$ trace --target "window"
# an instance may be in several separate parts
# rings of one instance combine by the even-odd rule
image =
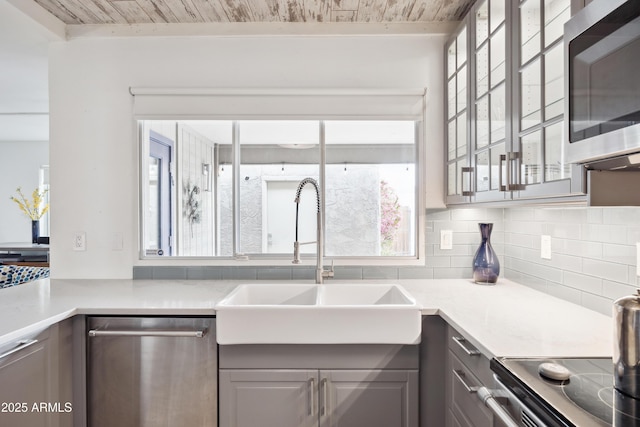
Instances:
[[[325,255],[329,257],[360,258],[366,257],[417,258],[418,155],[417,123],[411,120],[140,120],[139,124],[141,148],[142,257],[206,257],[231,258],[240,254],[255,258],[290,258],[293,252],[296,207],[294,200],[299,181],[307,177],[314,178],[320,184],[325,242]],[[313,186],[306,186],[302,191],[299,209],[299,242],[312,242],[316,240],[317,203]],[[302,254],[316,254],[316,244],[301,245]]]

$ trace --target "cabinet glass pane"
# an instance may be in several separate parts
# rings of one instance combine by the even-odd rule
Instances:
[[[553,125],[549,126],[545,129],[545,181],[551,181],[563,179],[570,177],[570,165],[563,159],[563,146],[564,122],[562,121]]]
[[[490,9],[490,23],[491,29],[489,30],[493,33],[505,20],[505,0],[491,0]]]
[[[460,112],[466,108],[467,96],[467,66],[463,66],[459,71],[457,75],[457,111]]]
[[[521,129],[526,129],[541,122],[541,83],[540,60],[538,59],[521,71],[520,87],[521,93]]]
[[[476,154],[475,158],[476,158],[475,172],[476,178],[476,191],[479,192],[488,191],[490,187],[490,172],[489,155],[488,150],[481,152]]]
[[[545,54],[545,85],[544,89],[545,93],[545,121],[552,118],[563,114],[564,110],[564,75],[563,52],[563,44],[559,44]]]
[[[489,97],[485,95],[485,97],[477,101],[476,108],[476,147],[481,148],[489,144]]]
[[[465,27],[460,33],[456,39],[457,49],[456,54],[457,52],[457,68],[459,68],[466,63],[467,59],[467,30]]]
[[[541,144],[541,131],[539,130],[521,138],[521,153],[522,157],[521,176],[521,183],[526,185],[540,183],[542,179]]]
[[[481,2],[481,4],[478,8],[475,15],[476,33],[476,47],[481,45],[487,38],[489,33],[488,10],[488,1],[486,0]]]
[[[492,143],[496,142],[505,138],[506,134],[506,108],[505,104],[506,100],[505,87],[505,83],[495,88],[491,94],[491,106],[490,104],[491,111],[490,115],[491,119],[491,137],[490,139]]]
[[[485,43],[477,52],[476,57],[476,91],[477,89],[476,97],[480,97],[487,92],[489,83],[488,81],[489,69],[489,44]]]
[[[504,143],[491,148],[490,153],[490,160],[491,164],[490,175],[490,183],[491,190],[499,190],[500,168],[500,155],[505,153]]]
[[[448,185],[447,192],[448,195],[455,195],[456,193],[456,163],[452,163],[448,165],[448,177],[447,181]]]
[[[491,86],[493,87],[505,80],[505,54],[506,50],[505,39],[505,28],[504,26],[492,36],[490,43],[491,43]]]
[[[448,117],[449,119],[455,116],[456,112],[456,79],[454,76],[448,83],[447,95],[448,97]]]
[[[525,63],[540,52],[540,0],[528,0],[522,3],[520,10],[521,36],[520,42],[521,44],[521,64]]]
[[[457,117],[457,157],[463,156],[467,154],[467,116],[466,112]]]
[[[555,41],[563,36],[564,23],[567,22],[570,17],[570,6],[571,0],[544,0],[544,29],[545,47],[550,45]]]
[[[447,139],[448,153],[448,160],[452,160],[456,158],[456,128],[457,124],[455,119],[450,121],[448,125],[448,135]]]
[[[456,63],[457,56],[456,53],[456,43],[454,40],[449,47],[447,51],[447,76],[450,77],[454,74],[457,68]]]

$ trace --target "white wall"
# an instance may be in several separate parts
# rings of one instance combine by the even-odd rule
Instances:
[[[427,192],[434,205],[442,205],[442,135],[443,35],[418,36],[215,37],[149,38],[82,38],[51,44],[50,54],[51,187],[57,189],[52,194],[52,278],[128,278],[132,276],[132,266],[143,264],[137,261],[137,199],[137,147],[132,115],[132,100],[128,87],[336,88],[407,88],[428,87],[429,93],[427,116],[427,155],[430,159],[426,172],[430,185]],[[70,243],[74,231],[86,231],[87,247],[86,252],[74,252]],[[118,250],[120,236],[124,237],[122,250]]]
[[[30,197],[32,192],[39,184],[39,170],[41,166],[49,164],[49,143],[45,141],[24,141],[12,142],[0,141],[0,242],[31,242],[31,220],[22,213],[14,202],[10,200],[10,196],[15,196],[16,187],[21,187],[25,196]]]

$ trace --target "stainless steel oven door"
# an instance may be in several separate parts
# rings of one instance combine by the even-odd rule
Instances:
[[[494,375],[495,383],[495,390],[490,391],[495,399],[500,405],[503,411],[507,412],[510,417],[518,426],[525,427],[554,427],[545,423],[528,408],[501,382],[498,377]],[[494,421],[494,427],[499,427],[511,425],[503,422],[504,416],[500,416],[500,414],[496,414]],[[491,406],[487,405],[492,409]]]

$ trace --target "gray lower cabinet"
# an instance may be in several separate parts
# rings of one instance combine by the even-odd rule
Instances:
[[[220,402],[220,427],[315,427],[418,427],[418,352],[416,346],[264,346],[221,346],[219,382]],[[240,353],[251,354],[244,357]]]
[[[71,330],[70,323],[65,321],[34,334],[20,338],[16,341],[0,347],[0,420],[0,426],[41,427],[69,427],[73,425],[72,417],[73,405],[71,390],[71,372],[68,365],[71,353]]]
[[[447,427],[494,427],[494,418],[492,413],[477,396],[475,389],[482,386],[493,386],[493,377],[489,365],[489,360],[471,343],[461,334],[449,326],[448,331],[448,352],[446,372],[447,419],[446,423]]]

